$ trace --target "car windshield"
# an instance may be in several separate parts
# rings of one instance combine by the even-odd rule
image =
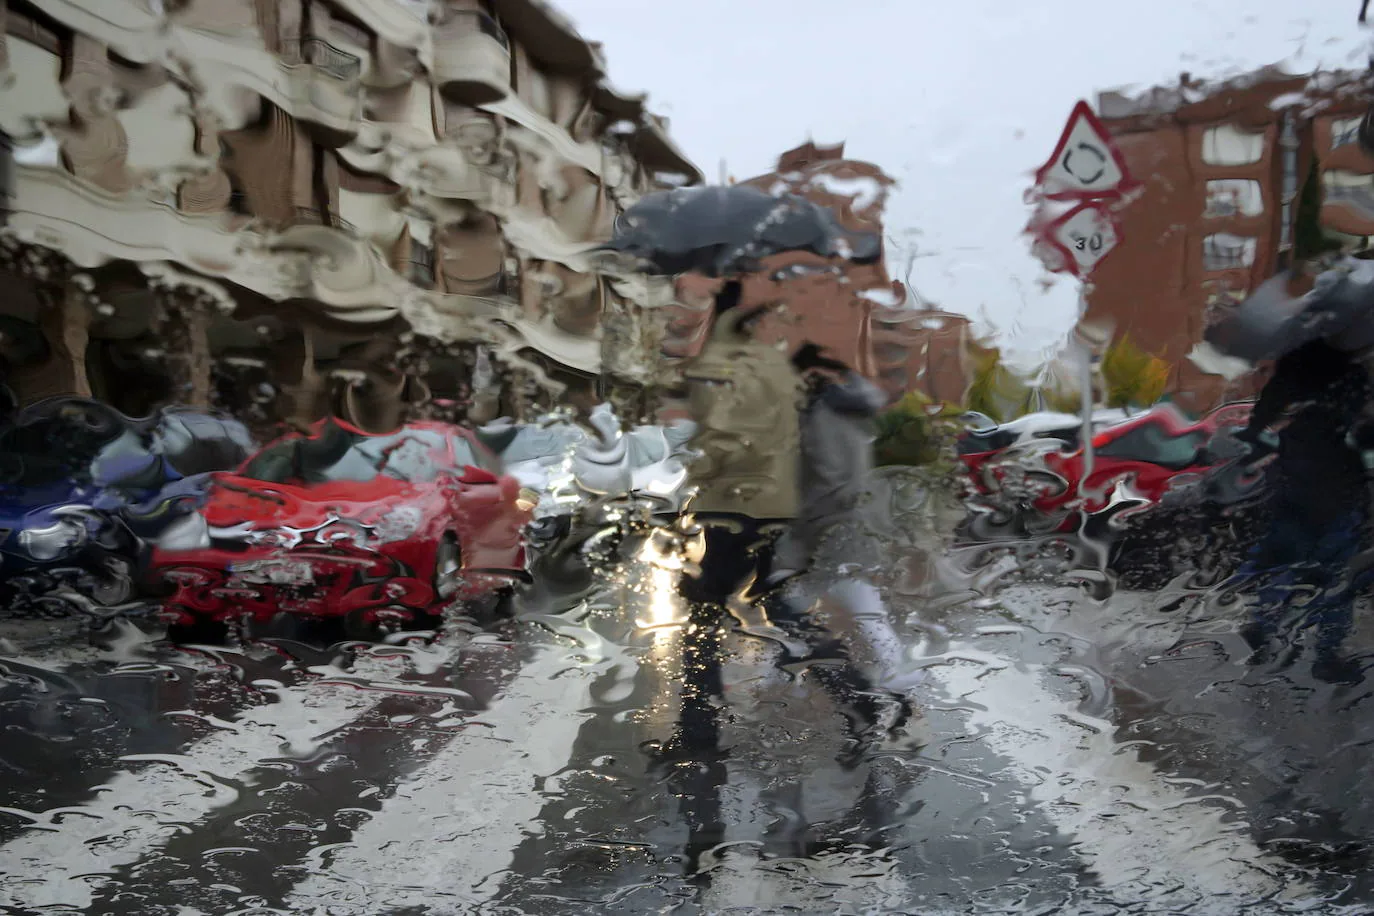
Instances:
[[[1373,0],[1183,0],[1122,4],[620,0],[0,0],[5,85],[1,96],[0,274],[0,915],[845,914],[1374,916],[1374,39]]]
[[[503,462],[510,464],[533,460],[561,458],[570,453],[576,442],[585,437],[579,429],[564,427],[546,427],[528,426],[522,428],[514,440],[502,453]]]
[[[1139,460],[1173,469],[1188,467],[1196,462],[1199,449],[1204,445],[1207,438],[1205,433],[1195,430],[1180,434],[1170,433],[1160,422],[1146,422],[1129,430],[1101,446],[1097,451],[1098,455],[1111,458]]]
[[[315,437],[289,439],[263,450],[246,465],[240,476],[264,482],[318,484],[337,482],[368,482],[380,476],[412,483],[432,481],[440,471],[451,465],[444,451],[444,436],[427,430],[407,430],[387,436],[372,436],[333,427]],[[459,455],[459,464],[465,463]]]
[[[499,475],[503,470],[503,462],[494,452],[462,435],[452,435],[448,437],[452,448],[454,468],[461,469],[466,466],[473,466]]]
[[[21,488],[46,488],[67,480],[79,480],[89,476],[89,464],[97,452],[95,448],[55,448],[54,444],[61,441],[60,435],[67,430],[60,420],[45,420],[10,428],[0,435],[0,485]]]

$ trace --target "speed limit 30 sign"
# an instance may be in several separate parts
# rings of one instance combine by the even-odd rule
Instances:
[[[1046,224],[1040,231],[1038,240],[1049,247],[1047,266],[1050,270],[1068,272],[1081,279],[1088,277],[1099,262],[1122,242],[1121,230],[1109,209],[1102,203],[1088,202],[1074,208]]]

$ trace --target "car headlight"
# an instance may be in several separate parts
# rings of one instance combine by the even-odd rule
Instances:
[[[47,561],[56,559],[68,551],[84,544],[88,536],[88,529],[82,520],[70,518],[61,518],[52,525],[44,528],[27,528],[19,533],[19,544],[34,560]]]
[[[157,539],[158,548],[169,551],[187,551],[210,548],[211,544],[209,528],[205,518],[200,512],[191,512],[169,524]]]
[[[403,506],[392,509],[380,517],[373,528],[373,535],[380,543],[386,543],[404,540],[413,536],[419,528],[422,520],[422,512],[418,507]]]
[[[526,487],[522,487],[519,491],[515,503],[517,508],[524,512],[531,512],[537,507],[540,501],[540,495],[535,491]]]

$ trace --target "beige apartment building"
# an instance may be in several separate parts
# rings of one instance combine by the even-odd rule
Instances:
[[[703,180],[643,101],[608,86],[604,56],[549,5],[533,0],[0,0],[0,127],[13,146],[8,221],[0,231],[0,373],[23,403],[54,393],[94,394],[135,415],[167,401],[227,407],[263,425],[336,413],[369,428],[389,428],[427,395],[517,412],[540,400],[633,397],[655,379],[662,335],[658,309],[672,301],[671,283],[594,270],[587,249],[609,235],[615,216],[648,190]]]
[[[1283,267],[1314,265],[1323,240],[1351,251],[1367,250],[1374,233],[1374,161],[1356,145],[1356,129],[1371,100],[1362,75],[1336,72],[1297,77],[1271,67],[1220,83],[1206,83],[1184,75],[1176,86],[1156,88],[1133,97],[1111,92],[1099,94],[1098,109],[1144,191],[1122,214],[1124,243],[1094,271],[1088,320],[1104,320],[1174,366],[1173,391],[1183,404],[1202,410],[1224,399],[1252,395],[1264,378],[1261,373],[1229,385],[1218,377],[1204,375],[1185,358],[1210,322]]]

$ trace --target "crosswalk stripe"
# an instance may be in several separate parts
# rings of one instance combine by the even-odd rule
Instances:
[[[1300,882],[1283,882],[1278,876],[1285,869],[1252,842],[1243,823],[1224,820],[1237,813],[1232,799],[1196,795],[1139,759],[1134,749],[1116,744],[1113,723],[1079,713],[1073,703],[1048,688],[1051,670],[1039,665],[1015,664],[1002,657],[965,646],[952,649],[945,664],[934,664],[929,669],[951,698],[964,702],[968,726],[993,751],[1012,761],[1008,774],[1026,787],[1029,798],[1066,834],[1076,840],[1076,850],[1116,898],[1167,907],[1191,904],[1190,912],[1227,913],[1276,893],[1301,894]],[[1154,896],[1176,892],[1182,899]]]
[[[439,907],[430,912],[465,912],[462,907],[478,905],[495,893],[525,832],[536,822],[543,802],[537,783],[564,768],[590,701],[589,685],[609,662],[578,664],[567,647],[548,644],[527,663],[499,697],[412,777],[401,783],[381,811],[355,831],[350,842],[332,851],[329,869],[313,874],[295,887],[287,907],[296,912],[335,912],[328,907],[349,907],[341,912],[374,913],[409,906]]]
[[[212,732],[179,754],[129,756],[122,759],[129,764],[153,764],[121,771],[102,785],[92,802],[73,808],[30,813],[35,821],[27,831],[0,847],[0,874],[14,876],[0,887],[0,905],[19,907],[90,907],[99,881],[90,878],[136,862],[239,795],[232,783],[244,779],[267,758],[308,756],[333,734],[381,703],[388,694],[357,691],[328,682],[327,678],[292,687],[279,682],[259,684],[275,701],[244,712],[229,723],[230,729]],[[395,662],[364,664],[368,674],[380,678],[395,673]]]

